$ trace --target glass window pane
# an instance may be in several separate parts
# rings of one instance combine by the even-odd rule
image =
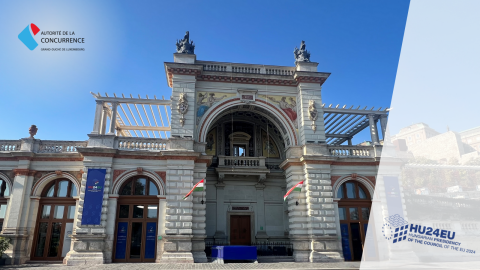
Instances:
[[[131,195],[132,187],[132,182],[130,181],[129,183],[124,186],[120,193],[120,195]]]
[[[50,205],[44,205],[43,207],[42,214],[41,218],[44,219],[48,219],[50,217],[51,207]]]
[[[146,179],[142,178],[135,180],[135,186],[134,195],[145,195],[146,187]]]
[[[2,204],[1,206],[0,204],[0,219],[4,219],[5,217],[7,205],[6,204]]]
[[[147,195],[159,195],[158,190],[155,184],[151,181],[149,181],[149,194]]]
[[[55,206],[54,209],[54,219],[62,219],[64,214],[64,206]]]
[[[48,226],[48,222],[41,222],[43,223],[39,223],[38,237],[38,241],[36,246],[35,257],[43,257],[43,253],[44,253],[46,239]]]
[[[128,218],[129,216],[129,205],[120,205],[119,214],[119,218]]]
[[[68,219],[74,219],[76,207],[75,205],[70,205],[72,206],[68,206],[67,220]]]
[[[69,181],[60,181],[58,184],[57,198],[58,197],[67,197],[67,194]]]
[[[135,222],[132,225],[131,243],[130,248],[130,258],[140,258],[141,254],[142,239],[142,235],[143,223],[139,223]]]
[[[57,257],[59,250],[60,237],[61,233],[62,223],[52,223],[52,227],[51,234],[50,243],[49,245],[47,257]]]
[[[338,190],[337,194],[337,198],[344,198],[343,188],[343,184]]]
[[[354,199],[356,198],[355,189],[355,187],[354,183],[346,183],[345,185],[347,192],[347,198]]]
[[[339,210],[339,219],[342,220],[346,220],[346,209],[342,207],[340,207]]]
[[[0,179],[0,197],[9,196],[9,189],[7,184],[6,181]]]
[[[54,195],[54,191],[55,185],[52,185],[50,189],[48,191],[46,197],[53,197]]]
[[[358,186],[359,190],[359,195],[360,199],[367,199],[366,193],[365,192],[362,187]]]
[[[158,209],[157,205],[148,205],[147,219],[148,218],[157,218]]]
[[[369,218],[370,213],[370,209],[366,207],[362,207],[362,219],[364,220],[368,220]]]
[[[75,184],[72,183],[71,186],[70,197],[78,196],[77,195],[77,189],[75,185]]]
[[[349,208],[350,218],[350,220],[357,220],[359,219],[358,214],[358,208],[354,207],[356,208]]]
[[[143,216],[144,206],[142,205],[134,205],[133,210],[133,218],[143,218]]]

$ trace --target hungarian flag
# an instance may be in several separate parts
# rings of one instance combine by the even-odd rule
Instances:
[[[300,192],[302,188],[303,184],[303,181],[300,181],[300,182],[293,186],[284,196],[284,202],[288,196],[291,192]]]
[[[204,190],[204,186],[205,180],[203,179],[196,184],[195,185],[192,189],[183,199],[186,200],[186,198],[190,196],[192,192],[202,191]]]

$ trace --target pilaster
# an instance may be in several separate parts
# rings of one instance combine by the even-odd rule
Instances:
[[[257,204],[256,213],[257,218],[256,227],[256,234],[255,239],[256,237],[257,241],[262,241],[268,239],[268,236],[266,232],[265,211],[265,207],[264,190],[266,186],[261,182],[259,182],[259,183],[255,185],[256,191]]]
[[[224,193],[225,193],[224,189],[226,185],[223,182],[223,178],[219,178],[221,177],[225,177],[223,175],[219,175],[219,177],[217,184],[215,184],[216,190],[216,221],[217,225],[216,227],[217,229],[214,236],[215,241],[221,242],[225,242],[227,238],[226,235],[226,214],[223,208],[224,202]]]
[[[206,223],[206,185],[205,183],[203,192],[193,192],[193,212],[192,229],[193,233],[192,244],[192,251],[195,263],[207,263],[207,258],[205,253]],[[194,185],[203,179],[207,179],[206,178],[207,163],[195,163],[194,174],[192,185]]]
[[[193,211],[193,204],[191,196],[185,200],[183,200],[184,195],[188,193],[192,187],[194,171],[194,160],[173,160],[167,160],[167,194],[166,199],[167,203],[165,228],[164,243],[164,250],[160,263],[193,263],[192,244],[193,233],[192,229]]]

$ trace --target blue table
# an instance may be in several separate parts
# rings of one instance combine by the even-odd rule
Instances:
[[[212,255],[213,263],[223,264],[225,260],[248,260],[252,261],[257,262],[257,248],[254,246],[212,246]]]

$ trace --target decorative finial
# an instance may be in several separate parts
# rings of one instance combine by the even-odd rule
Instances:
[[[306,49],[306,46],[304,41],[302,41],[299,49],[296,47],[295,46],[294,54],[296,62],[310,62],[310,51],[309,53]]]
[[[189,38],[189,31],[186,31],[186,33],[183,39],[179,40],[178,39],[176,45],[177,49],[177,53],[194,54],[195,45]]]
[[[35,126],[37,125],[31,125],[31,127],[29,129],[30,138],[34,138],[34,137],[36,134],[38,130],[39,129]]]

